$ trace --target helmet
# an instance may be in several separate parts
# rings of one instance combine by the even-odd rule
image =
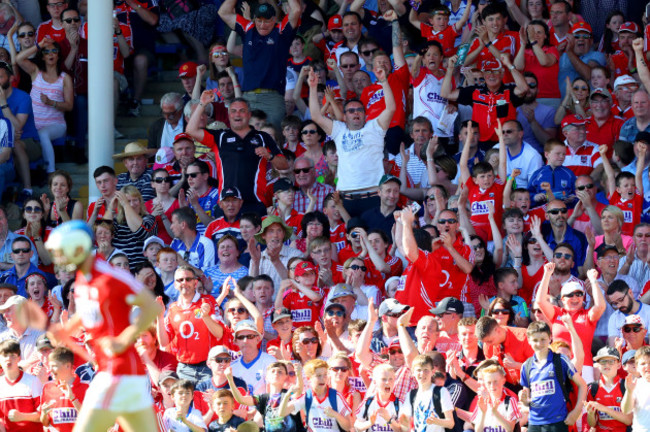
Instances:
[[[51,253],[55,265],[60,266],[65,266],[67,270],[72,271],[88,257],[92,250],[93,244],[93,233],[89,226],[84,222],[80,220],[72,220],[64,223],[55,228],[51,233],[45,245],[46,249]]]

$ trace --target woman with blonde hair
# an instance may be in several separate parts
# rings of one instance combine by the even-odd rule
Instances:
[[[604,207],[601,213],[601,224],[604,234],[595,237],[595,250],[602,244],[614,246],[617,248],[620,254],[625,254],[633,243],[633,237],[622,234],[622,229],[624,222],[624,215],[622,210],[619,207],[612,205]]]

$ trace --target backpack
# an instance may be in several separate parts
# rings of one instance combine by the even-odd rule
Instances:
[[[305,422],[308,426],[309,416],[309,412],[311,408],[313,401],[313,393],[311,389],[305,393]],[[334,411],[338,412],[337,401],[337,390],[330,388],[328,388],[328,399],[331,407]],[[340,432],[345,432],[340,426],[336,421],[336,425],[339,431]]]
[[[364,412],[362,417],[368,419],[368,414],[369,408],[371,404],[374,399],[374,396],[369,396],[366,400]],[[396,416],[399,416],[399,400],[400,399],[396,398],[393,402],[396,414]]]
[[[567,375],[563,373],[561,355],[553,352],[554,351],[549,351],[549,355],[552,355],[553,368],[563,394],[568,411],[572,411],[569,407],[571,403],[570,394],[573,390],[572,386],[566,381]],[[533,360],[533,356],[525,361],[522,367],[522,374],[526,376],[526,380],[530,386],[530,370]]]
[[[594,382],[590,384],[590,389],[591,397],[595,399],[597,393],[599,389],[599,380]],[[625,384],[625,380],[621,379],[619,381],[619,387],[622,395],[624,395],[626,390]]]
[[[442,409],[441,398],[441,389],[444,387],[438,386],[433,386],[432,392],[433,396],[434,411],[440,419],[444,419],[444,413]],[[409,399],[413,412],[415,408],[414,404],[417,393],[419,389],[416,388],[410,391],[409,395]],[[458,420],[455,410],[453,410],[454,424],[457,424]],[[454,432],[453,428],[451,429],[445,428],[445,432]]]

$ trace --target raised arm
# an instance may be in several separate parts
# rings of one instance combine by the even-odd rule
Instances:
[[[643,85],[646,89],[650,89],[650,72],[645,58],[645,54],[643,50],[644,43],[643,38],[638,38],[633,41],[633,47],[635,54],[637,71],[640,79]]]
[[[463,184],[467,182],[471,175],[468,165],[469,160],[469,156],[470,144],[473,133],[473,127],[471,122],[468,122],[467,129],[467,135],[461,154],[459,162],[460,174],[460,184]]]
[[[409,13],[409,23],[415,27],[416,29],[421,30],[421,23],[418,18],[418,15],[416,10],[412,8]]]
[[[402,246],[404,255],[410,262],[414,262],[418,257],[419,253],[417,244],[414,237],[413,230],[414,215],[409,207],[405,207],[400,213],[400,220],[402,227]]]
[[[517,96],[521,96],[526,94],[529,89],[524,77],[520,71],[516,69],[512,63],[508,54],[502,53],[500,57],[502,64],[510,70],[516,86],[514,91]]]
[[[300,0],[288,0],[289,8],[290,6],[290,11],[288,15],[289,23],[293,29],[297,29],[299,25],[299,21],[302,11],[302,5]]]
[[[395,69],[397,69],[406,65],[406,62],[402,46],[401,32],[399,24],[398,17],[395,11],[389,11],[384,14],[384,17],[386,20],[391,22],[392,28],[391,39],[392,43],[393,57]]]
[[[608,147],[605,145],[600,145],[599,150],[601,157],[602,164],[606,175],[607,195],[610,199],[616,189],[615,178],[615,173],[613,168],[607,156]],[[643,159],[641,162],[643,163]]]
[[[456,32],[460,34],[468,21],[470,19],[471,7],[471,2],[468,1],[462,16],[461,17],[454,25],[454,28]]]
[[[318,102],[317,88],[318,82],[318,78],[312,69],[309,73],[308,81],[309,89],[309,107],[312,120],[318,124],[324,131],[327,135],[331,135],[333,127],[333,121],[322,114]]]
[[[635,178],[635,183],[637,191],[641,196],[644,196],[643,176],[644,170],[645,159],[647,151],[647,146],[643,141],[636,143],[637,149],[637,158]]]
[[[598,270],[592,268],[587,271],[587,276],[591,285],[592,289],[592,295],[594,303],[590,309],[588,315],[591,322],[597,322],[603,314],[605,312],[607,304],[602,290],[597,280],[598,276]]]
[[[410,308],[398,318],[397,325],[399,342],[404,356],[405,364],[410,368],[414,359],[418,354],[418,350],[413,340],[407,330],[414,311],[414,309]]]
[[[206,106],[214,101],[214,92],[211,90],[205,90],[200,97],[199,103],[197,107],[190,117],[186,127],[186,132],[196,140],[202,143],[205,137],[205,133],[204,129],[200,127],[200,119],[204,111]]]
[[[544,314],[549,320],[553,318],[554,313],[554,309],[553,305],[549,302],[548,297],[548,292],[550,280],[553,273],[555,267],[555,263],[549,262],[544,265],[544,273],[538,289],[537,297],[535,300]]]
[[[224,22],[229,27],[234,30],[236,23],[237,16],[235,8],[237,0],[225,0],[222,4],[218,11],[219,16]]]
[[[377,118],[377,124],[384,130],[388,130],[394,114],[396,110],[396,106],[394,96],[390,84],[389,84],[385,70],[379,68],[374,71],[378,81],[382,87],[384,95],[385,109]]]
[[[499,139],[499,154],[498,177],[502,180],[507,180],[507,155],[506,148],[503,137],[503,129],[502,125],[501,120],[497,119],[497,126],[495,131]]]
[[[372,361],[372,352],[370,348],[373,330],[378,319],[378,317],[373,300],[369,298],[368,303],[368,321],[361,334],[355,348],[355,354],[357,359],[366,369],[370,370]]]
[[[451,101],[456,101],[459,96],[459,89],[452,89],[452,81],[454,70],[455,64],[456,66],[457,56],[455,55],[449,58],[448,60],[446,73],[442,83],[440,93],[441,97],[445,98]]]

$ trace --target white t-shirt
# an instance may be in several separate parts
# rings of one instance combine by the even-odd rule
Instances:
[[[625,321],[626,315],[619,311],[615,311],[609,318],[608,329],[608,335],[622,337],[621,329],[623,326]],[[633,315],[638,315],[642,317],[645,323],[650,323],[650,306],[646,304],[639,302],[640,306],[639,310]]]
[[[436,131],[440,118],[448,104],[448,100],[440,96],[442,83],[444,79],[444,75],[440,78],[435,77],[427,68],[421,68],[419,75],[414,81],[413,102],[413,117],[423,116],[429,120],[432,124],[433,129],[437,136],[439,131]]]
[[[393,395],[388,402],[384,404],[380,403],[379,398],[375,395],[372,400],[366,411],[366,400],[363,401],[358,412],[358,418],[359,418],[365,421],[369,420],[380,408],[385,408],[391,417],[397,417],[398,415],[395,408],[395,396]],[[384,418],[383,416],[377,415],[374,423],[370,430],[372,432],[393,432],[392,428]]]
[[[248,393],[252,395],[259,395],[266,392],[266,385],[265,378],[266,370],[269,365],[277,360],[276,358],[260,350],[258,357],[249,364],[244,363],[243,357],[241,357],[232,363],[232,369],[233,375],[240,378],[246,382]]]
[[[507,148],[507,174],[510,175],[514,169],[521,169],[521,174],[516,179],[516,188],[528,188],[528,183],[531,176],[534,172],[543,166],[543,161],[541,155],[529,144],[525,142],[522,142],[522,148],[519,154],[514,156],[510,154]],[[493,147],[498,149],[498,144]]]
[[[177,420],[177,413],[178,411],[176,407],[172,407],[165,410],[163,417],[163,420],[170,431],[179,432],[191,432],[190,428],[183,423]],[[201,412],[192,406],[186,418],[191,423],[201,428],[208,429],[203,419]]]
[[[433,386],[429,390],[417,392],[414,402],[414,408],[411,404],[409,394],[405,399],[404,403],[400,409],[400,418],[403,414],[408,418],[413,418],[414,432],[444,432],[444,428],[437,425],[428,425],[425,420],[431,416],[437,418],[441,418],[435,413],[433,398]],[[447,389],[442,386],[440,396],[441,407],[443,412],[455,410],[452,402],[451,397]]]
[[[350,131],[344,122],[334,121],[331,136],[336,145],[339,162],[338,171],[347,175],[340,176],[337,185],[337,189],[343,191],[353,191],[377,187],[384,173],[383,159],[384,153],[384,137],[386,133],[377,123],[377,119],[373,119],[365,124],[361,130]]]
[[[330,403],[327,392],[323,399],[320,399],[314,395],[312,401],[311,407],[307,421],[307,427],[313,432],[339,432],[339,428],[335,419],[331,417],[326,416],[324,411],[326,407],[333,408]],[[336,411],[343,416],[350,416],[350,408],[340,393],[337,392],[337,402]],[[294,404],[294,414],[306,409],[305,402],[306,398],[304,394]]]
[[[633,421],[632,428],[634,432],[646,432],[650,431],[650,383],[643,378],[639,378],[633,394],[634,398],[633,417]]]

